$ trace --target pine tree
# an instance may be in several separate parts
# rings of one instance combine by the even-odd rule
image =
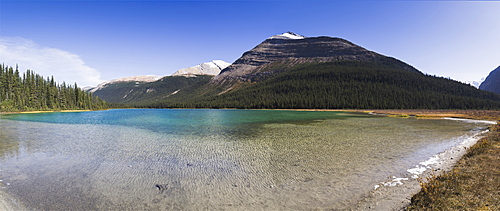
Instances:
[[[103,109],[108,107],[107,103],[85,92],[78,87],[76,83],[72,86],[68,86],[64,81],[61,85],[57,85],[53,76],[49,78],[45,79],[31,70],[24,72],[21,77],[17,65],[15,70],[2,64],[0,67],[0,111],[15,111],[38,110],[82,109]]]

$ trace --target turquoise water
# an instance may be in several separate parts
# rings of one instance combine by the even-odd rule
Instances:
[[[12,114],[0,116],[0,187],[20,203],[29,209],[54,210],[116,210],[226,209],[246,210],[265,209],[345,209],[362,199],[375,185],[387,180],[390,176],[405,174],[407,169],[437,153],[459,143],[464,136],[486,125],[467,123],[458,121],[409,119],[381,117],[358,113],[331,112],[257,110],[197,110],[183,109],[161,110],[133,109],[67,113]]]
[[[356,117],[360,115],[337,112],[320,112],[298,111],[248,110],[221,110],[201,109],[197,110],[187,109],[159,110],[143,109],[118,109],[110,110],[89,112],[47,113],[18,114],[6,115],[3,119],[62,124],[78,124],[126,126],[136,128],[150,130],[156,132],[163,133],[184,135],[189,134],[203,134],[217,132],[211,130],[221,130],[228,132],[241,129],[240,127],[245,127],[245,130],[250,129],[247,125],[255,125],[267,123],[293,122],[297,123],[332,118],[339,118]]]

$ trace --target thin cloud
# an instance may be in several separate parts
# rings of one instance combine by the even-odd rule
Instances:
[[[45,77],[52,76],[60,83],[65,82],[68,84],[73,84],[76,82],[80,87],[87,86],[94,86],[102,82],[100,72],[93,68],[86,65],[84,61],[77,55],[63,50],[41,46],[30,40],[18,37],[0,37],[0,63],[10,66],[18,65],[21,72],[29,69]]]

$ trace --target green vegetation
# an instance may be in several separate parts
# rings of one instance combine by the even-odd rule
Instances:
[[[422,189],[419,193],[412,197],[412,203],[406,210],[500,210],[500,131],[500,126],[496,125],[491,130],[490,135],[481,140],[468,150],[467,154],[459,161],[452,171],[439,175],[432,176],[427,183],[421,183]]]
[[[140,82],[119,82],[106,85],[103,89],[97,90],[93,94],[111,103],[126,103],[134,105],[137,104],[143,104],[150,103],[162,100],[171,96],[178,90],[185,88],[200,82],[208,82],[213,76],[199,75],[195,77],[173,76],[165,77],[157,81],[148,83]]]
[[[500,95],[479,90],[471,86],[449,79],[425,75],[417,72],[408,71],[392,63],[340,61],[336,62],[297,65],[292,67],[283,64],[275,65],[262,72],[269,72],[274,73],[263,76],[248,76],[250,82],[235,82],[217,85],[206,82],[197,84],[182,90],[174,96],[152,103],[142,105],[143,107],[166,108],[244,108],[267,109],[372,109],[500,109]],[[220,94],[229,87],[233,87],[230,91]]]
[[[81,90],[76,84],[73,86],[63,83],[57,85],[53,77],[46,79],[30,70],[28,70],[21,76],[17,66],[15,70],[11,67],[0,65],[0,111],[24,111],[47,110],[67,110],[100,109],[107,108],[107,103]]]

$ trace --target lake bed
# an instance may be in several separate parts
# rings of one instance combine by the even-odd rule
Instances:
[[[2,190],[28,209],[58,210],[79,209],[107,210],[112,209],[150,209],[154,210],[177,209],[279,209],[351,209],[366,199],[376,188],[396,190],[403,186],[398,184],[392,185],[394,178],[410,178],[414,175],[407,170],[414,168],[422,162],[469,139],[477,139],[489,123],[479,122],[453,121],[440,119],[390,118],[357,113],[300,111],[180,109],[164,110],[130,109],[71,113],[13,114],[0,116],[0,173]]]

